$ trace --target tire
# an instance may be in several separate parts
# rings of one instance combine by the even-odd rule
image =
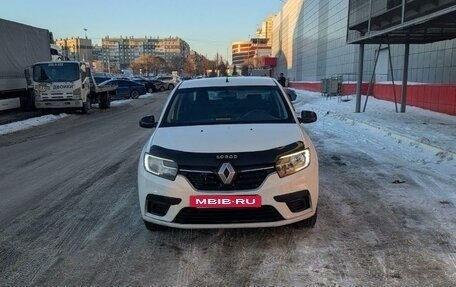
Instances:
[[[91,108],[90,98],[87,98],[87,101],[83,103],[82,112],[82,114],[88,114]]]
[[[32,111],[36,109],[34,100],[34,96],[32,93],[28,92],[24,95],[20,96],[20,110],[23,111]]]
[[[174,85],[173,84],[169,84],[168,86],[168,90],[170,90],[174,89]]]
[[[302,221],[297,222],[293,225],[296,227],[299,228],[313,228],[315,225],[316,224],[318,211],[318,206],[317,209],[314,215],[311,217]]]
[[[140,94],[137,90],[132,90],[130,94],[130,98],[134,99],[138,99]]]
[[[147,89],[148,94],[149,93],[153,93],[154,91],[154,89],[150,87]]]
[[[165,87],[163,86],[161,86],[159,90],[161,92],[165,91]]]
[[[111,98],[109,92],[108,92],[105,94],[100,96],[99,101],[99,108],[102,109],[106,109],[110,108],[111,100]]]
[[[168,228],[169,227],[159,225],[143,220],[146,227],[149,231],[158,231],[167,230]]]

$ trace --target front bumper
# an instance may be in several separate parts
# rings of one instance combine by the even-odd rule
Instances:
[[[49,100],[47,101],[35,101],[35,104],[36,108],[40,109],[44,109],[48,108],[52,109],[53,108],[82,108],[83,106],[83,101],[81,100]]]
[[[141,157],[138,172],[138,190],[142,216],[145,221],[171,227],[187,229],[212,228],[243,228],[270,227],[286,225],[307,219],[315,214],[318,202],[318,166],[316,157],[309,167],[295,174],[282,178],[275,173],[270,174],[259,188],[251,190],[233,191],[199,191],[193,187],[186,177],[178,175],[174,181],[167,180],[153,175],[144,170]],[[223,208],[190,208],[190,199],[191,195],[260,195],[262,199],[262,207],[245,209]]]

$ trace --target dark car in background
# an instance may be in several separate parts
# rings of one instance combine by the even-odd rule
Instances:
[[[94,74],[93,72],[93,77],[97,85],[98,85],[108,80],[115,78],[115,76],[113,74],[101,72],[95,72]]]
[[[117,85],[116,96],[119,98],[129,98],[136,99],[141,95],[146,94],[146,89],[144,85],[130,80],[120,79],[111,79],[99,84],[100,86],[109,85]]]
[[[131,78],[130,79],[130,80],[143,84],[145,87],[147,92],[150,93],[156,92],[159,91],[164,91],[166,86],[167,85],[163,82],[158,80],[150,79],[145,78],[145,77],[136,76]]]

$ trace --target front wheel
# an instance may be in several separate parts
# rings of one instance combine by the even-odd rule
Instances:
[[[174,85],[173,84],[169,84],[168,86],[168,90],[170,90],[174,89]]]
[[[296,222],[294,225],[295,227],[300,228],[313,228],[315,225],[317,220],[318,208],[317,206],[317,210],[316,210],[314,215],[313,216],[302,221]]]
[[[137,90],[133,90],[132,92],[131,90],[130,97],[133,99],[138,99],[140,94],[139,93]]]
[[[154,91],[155,90],[151,87],[150,86],[147,90],[148,93],[153,93]]]
[[[109,92],[106,93],[100,96],[99,101],[99,108],[102,109],[106,109],[110,108],[111,100],[111,98]]]
[[[165,91],[165,87],[163,86],[161,86],[159,90],[161,92]]]

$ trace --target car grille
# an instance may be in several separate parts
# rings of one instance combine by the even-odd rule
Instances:
[[[263,206],[259,208],[248,208],[250,209],[242,208],[237,209],[203,208],[200,209],[187,207],[182,209],[175,218],[173,222],[183,224],[219,224],[242,223],[270,222],[274,222],[284,220],[284,219],[274,207],[270,206]]]
[[[238,171],[231,184],[224,184],[216,173],[211,171],[203,172],[205,171],[197,171],[186,169],[181,170],[180,173],[186,177],[194,187],[195,189],[207,191],[208,190],[239,190],[256,189],[261,186],[267,176],[276,170],[272,167],[268,167],[264,168],[250,169],[248,170],[246,169]]]

